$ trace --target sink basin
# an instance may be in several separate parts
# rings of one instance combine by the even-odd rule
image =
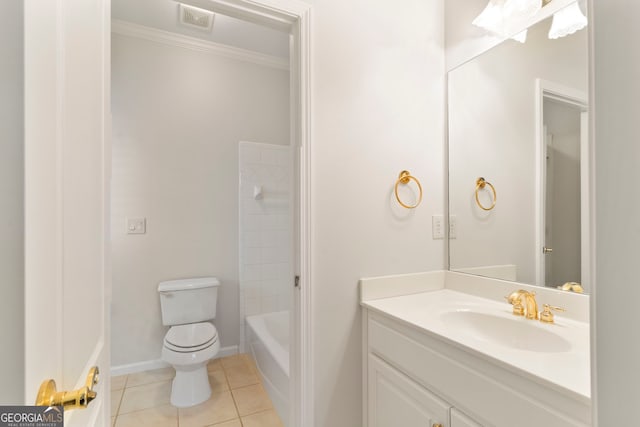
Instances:
[[[486,341],[509,348],[535,352],[552,353],[567,352],[571,350],[571,343],[551,330],[553,325],[542,324],[534,320],[528,320],[522,317],[515,317],[511,318],[473,311],[450,311],[441,314],[442,321],[449,327],[456,328],[477,340]]]

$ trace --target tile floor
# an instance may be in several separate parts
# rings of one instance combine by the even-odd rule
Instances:
[[[112,427],[202,427],[206,426],[225,427],[282,427],[283,425],[261,383],[252,357],[244,353],[232,356],[213,360],[208,365],[209,377],[212,388],[212,396],[208,401],[190,408],[175,408],[170,403],[171,382],[174,375],[173,367],[127,375],[111,377],[111,401]]]

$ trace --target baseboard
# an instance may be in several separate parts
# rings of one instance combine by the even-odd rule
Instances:
[[[168,367],[171,366],[167,363],[160,359],[150,360],[133,363],[124,365],[114,366],[111,369],[111,376],[117,376],[131,374],[146,371]]]
[[[234,346],[229,346],[221,348],[218,353],[214,359],[216,359],[220,358],[234,355],[239,353],[239,350],[238,345],[232,345]]]
[[[168,363],[160,359],[155,359],[128,364],[115,366],[111,367],[111,376],[115,376],[131,374],[141,372],[168,367],[170,366]],[[238,353],[238,345],[234,345],[221,348],[214,359],[230,356]]]

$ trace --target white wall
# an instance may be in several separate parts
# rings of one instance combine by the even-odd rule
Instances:
[[[238,248],[238,144],[242,139],[276,144],[289,143],[289,72],[115,34],[112,51],[113,127],[112,235],[113,254],[112,363],[115,366],[160,358],[162,341],[166,328],[162,326],[157,286],[160,280],[211,275],[221,280],[215,324],[220,334],[222,347],[239,344]],[[146,235],[126,235],[125,217],[147,217]]]
[[[592,359],[597,370],[593,385],[596,397],[597,427],[637,424],[639,403],[640,399],[640,371],[637,366],[640,355],[640,342],[637,338],[637,307],[640,300],[640,288],[638,284],[638,262],[640,250],[640,199],[638,195],[638,183],[640,179],[640,130],[638,126],[640,90],[640,57],[635,53],[640,37],[640,3],[621,0],[610,0],[605,2],[591,1],[594,21],[592,28],[594,40],[593,53],[592,96],[594,107],[596,168],[595,172],[596,194],[596,271],[595,302],[592,306],[592,329],[595,333],[596,359]]]
[[[362,277],[440,269],[444,267],[444,241],[431,239],[431,215],[444,213],[444,164],[443,141],[444,115],[444,6],[441,0],[407,0],[400,2],[389,0],[313,0],[312,35],[314,53],[312,59],[313,96],[312,115],[312,263],[314,406],[316,427],[352,427],[362,425],[361,327],[357,279]],[[420,207],[412,211],[400,208],[391,193],[399,172],[406,168],[423,182],[425,196]]]
[[[457,217],[457,238],[450,241],[450,261],[452,269],[511,264],[515,264],[518,282],[536,283],[536,155],[536,104],[535,79],[539,78],[587,92],[587,32],[583,31],[557,40],[549,40],[547,36],[550,24],[548,19],[529,29],[528,41],[524,44],[509,40],[449,73],[449,174],[450,213]],[[490,212],[482,211],[476,204],[474,196],[475,182],[478,177],[484,177],[496,187],[497,206]],[[490,205],[491,200],[487,198],[483,205]]]
[[[23,70],[23,2],[18,0],[0,2],[0,58],[2,58],[2,79],[0,79],[0,136],[0,198],[2,205],[0,220],[0,297],[0,324],[4,325],[0,338],[4,349],[0,358],[0,405],[23,404],[24,390],[24,247],[23,172],[24,157]]]

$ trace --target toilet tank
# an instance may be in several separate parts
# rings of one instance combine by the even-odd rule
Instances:
[[[158,291],[160,295],[162,318],[163,325],[168,326],[201,322],[215,318],[216,313],[217,295],[218,288],[220,283],[217,278],[211,277],[203,277],[160,282],[158,286]]]

